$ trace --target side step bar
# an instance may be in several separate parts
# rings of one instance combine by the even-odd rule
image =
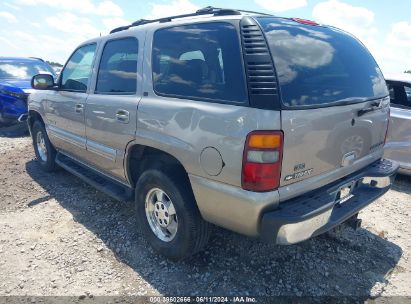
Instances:
[[[92,186],[117,200],[127,202],[134,201],[134,189],[120,183],[94,170],[63,154],[58,152],[56,156],[56,162],[58,165],[74,175],[80,178]]]

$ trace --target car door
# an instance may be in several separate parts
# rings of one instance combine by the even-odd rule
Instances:
[[[135,138],[137,116],[137,107],[141,97],[140,79],[143,52],[139,50],[143,44],[143,32],[138,32],[133,36],[111,39],[103,42],[98,70],[93,81],[94,85],[93,91],[88,97],[85,111],[86,115],[87,161],[95,167],[116,178],[125,180],[125,175],[123,164],[127,144]]]
[[[388,158],[399,162],[402,169],[411,170],[411,84],[400,82],[395,82],[387,81],[390,90],[391,106],[391,113],[390,126],[385,149],[385,156]],[[411,171],[407,172],[411,174]]]
[[[96,48],[96,43],[92,43],[80,47],[72,54],[61,73],[58,83],[58,89],[50,92],[47,97],[46,104],[46,118],[48,122],[48,134],[53,144],[60,150],[77,158],[84,158],[86,151],[85,122],[84,110],[86,101],[88,94],[88,89]]]

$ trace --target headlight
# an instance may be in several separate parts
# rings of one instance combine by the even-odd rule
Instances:
[[[22,93],[13,92],[9,91],[2,89],[4,90],[0,90],[0,94],[7,95],[15,98],[20,99],[26,102],[27,102],[28,96],[29,94],[21,92]]]

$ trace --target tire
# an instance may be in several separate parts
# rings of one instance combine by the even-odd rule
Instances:
[[[137,220],[141,231],[155,251],[173,260],[180,260],[188,257],[198,252],[207,244],[211,229],[210,224],[203,220],[197,207],[188,179],[185,174],[176,172],[175,170],[160,171],[159,169],[148,169],[142,174],[137,183],[136,188],[136,204]],[[160,215],[156,219],[154,215],[157,205],[152,204],[156,201],[161,205],[163,202],[166,207]],[[169,226],[163,229],[157,229],[157,235],[153,227],[156,221],[158,227],[162,217],[164,226],[166,214]],[[157,189],[162,191],[166,196],[159,200]],[[146,200],[148,205],[155,211],[146,211]],[[177,222],[177,228],[170,229],[174,227],[173,222]],[[175,211],[175,219],[173,213],[173,208]],[[165,236],[169,234],[168,238]]]
[[[36,158],[42,170],[46,172],[52,172],[57,169],[57,165],[55,161],[56,155],[56,151],[48,138],[47,133],[44,126],[40,121],[36,120],[33,124],[32,128],[32,132],[33,147],[35,152]]]

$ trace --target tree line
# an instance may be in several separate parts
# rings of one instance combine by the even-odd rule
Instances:
[[[63,67],[63,65],[57,62],[50,61],[46,61],[49,65],[57,67]]]

